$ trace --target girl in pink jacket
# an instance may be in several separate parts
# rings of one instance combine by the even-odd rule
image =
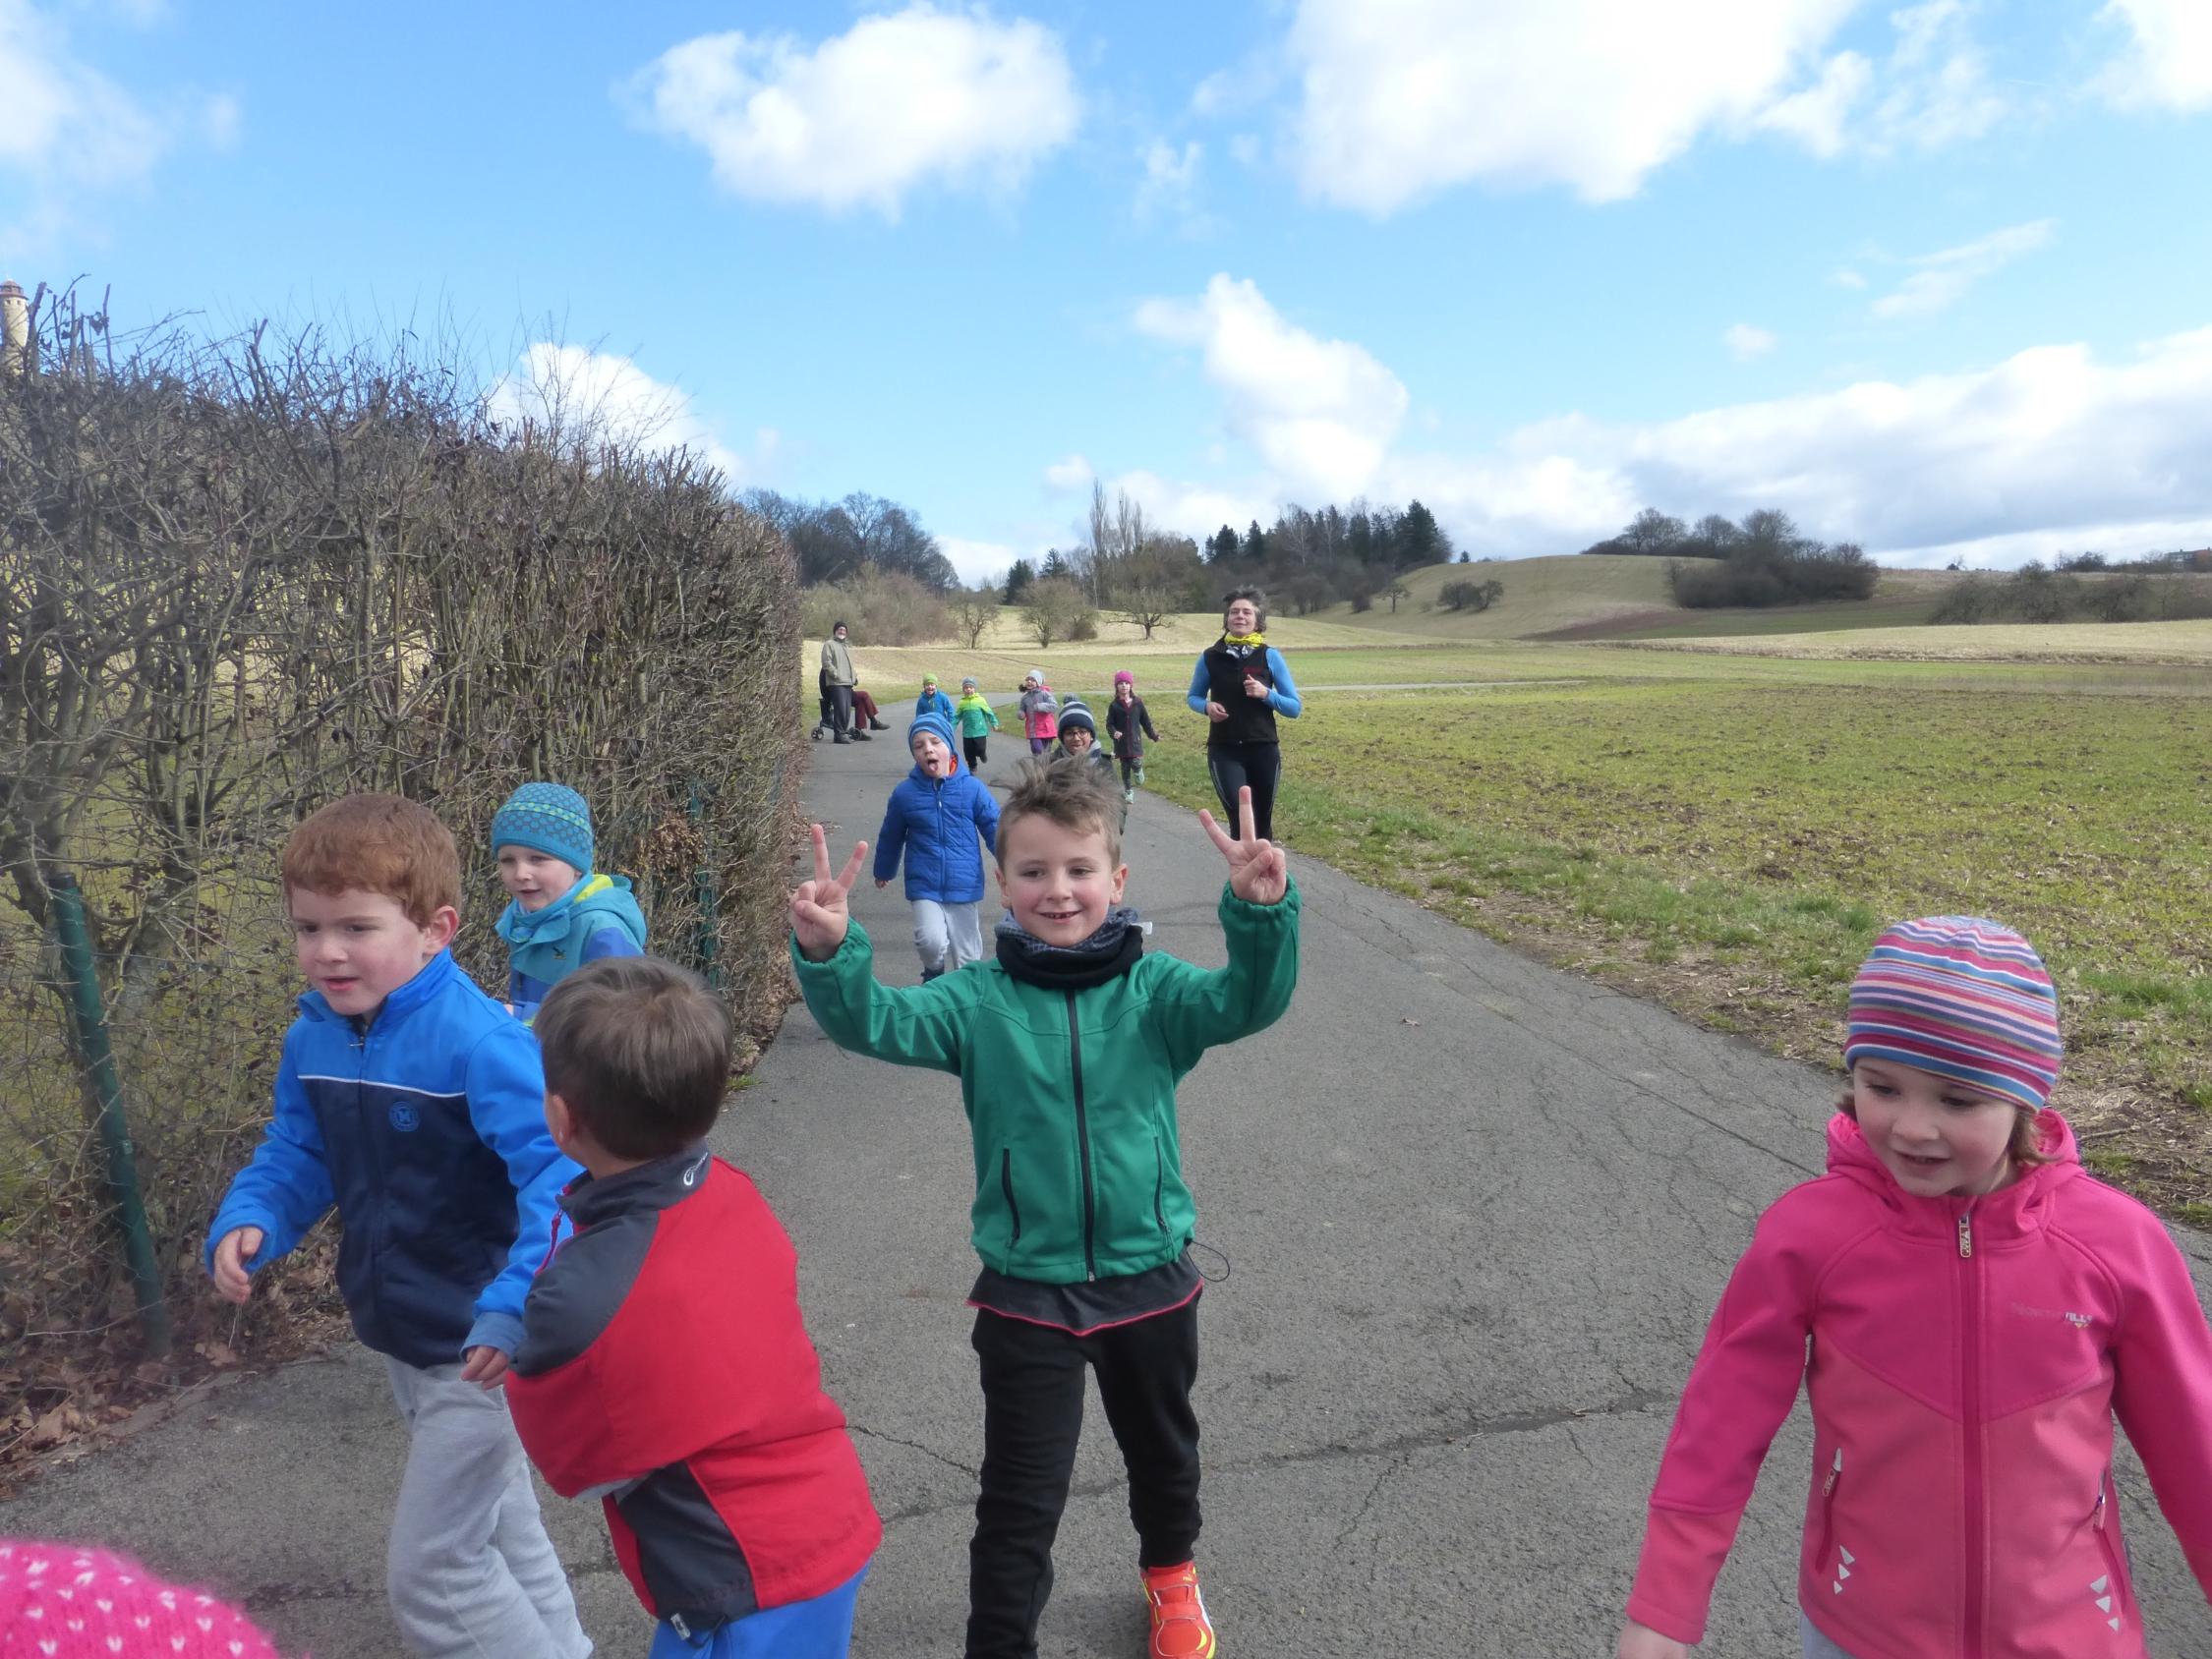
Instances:
[[[2147,1652],[2122,1536],[2111,1467],[2117,1411],[2198,1582],[2212,1597],[2212,1336],[2182,1254],[2150,1212],[2083,1172],[2070,1128],[2045,1105],[2062,1059],[2055,997],[2045,966],[2020,936],[1988,921],[1944,916],[1900,924],[1883,935],[1851,987],[1845,1055],[1849,1092],[1828,1128],[1829,1174],[1795,1187],[1766,1212],[1722,1297],[1693,1367],[1659,1472],[1619,1659],[1677,1659],[1702,1638],[1712,1590],[1770,1443],[1805,1383],[1816,1434],[1798,1584],[1806,1655],[1851,1659],[2139,1659]]]

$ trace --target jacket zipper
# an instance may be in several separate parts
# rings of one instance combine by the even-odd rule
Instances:
[[[1981,1360],[1981,1313],[1978,1278],[1972,1267],[1971,1201],[1958,1217],[1957,1234],[1963,1326],[1962,1415],[1964,1430],[1966,1565],[1968,1576],[1964,1623],[1965,1652],[1977,1656],[1983,1653],[1986,1539],[1983,1513]]]
[[[1155,1136],[1156,1176],[1155,1181],[1155,1218],[1163,1236],[1168,1231],[1164,1214],[1164,1146]]]
[[[1012,1232],[1010,1247],[1019,1243],[1021,1231],[1021,1224],[1011,1173],[1011,1148],[1002,1149],[1002,1187],[1012,1221]]]
[[[1098,1279],[1094,1247],[1095,1224],[1095,1201],[1091,1156],[1087,1125],[1087,1113],[1084,1093],[1076,992],[1065,992],[1068,1008],[1077,1127],[1083,1198],[1083,1242],[1087,1281],[1094,1282]]]
[[[1822,1484],[1823,1522],[1822,1543],[1818,1559],[1825,1569],[1835,1551],[1834,1496],[1843,1465],[1842,1448],[1838,1446],[1834,1453],[1833,1462]],[[1839,1587],[1843,1574],[1841,1562],[1837,1560],[1834,1569],[1834,1580]]]

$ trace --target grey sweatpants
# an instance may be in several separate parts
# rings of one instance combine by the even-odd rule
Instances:
[[[388,1540],[386,1583],[390,1605],[407,1651],[424,1659],[583,1659],[593,1648],[580,1626],[566,1575],[543,1525],[529,1468],[501,1392],[459,1381],[459,1364],[422,1369],[385,1357],[395,1402],[410,1430],[411,1444]]]
[[[1802,1659],[1852,1659],[1849,1655],[1819,1630],[1801,1610],[1800,1615],[1802,1645]]]
[[[932,977],[981,959],[983,952],[980,925],[980,902],[948,903],[922,898],[910,899],[914,928],[914,939],[924,974]]]

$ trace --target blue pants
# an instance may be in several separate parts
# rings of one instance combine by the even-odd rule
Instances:
[[[690,1638],[679,1636],[667,1623],[659,1626],[648,1659],[848,1659],[857,1595],[868,1569],[863,1570],[838,1588],[816,1598],[760,1611],[706,1635]]]

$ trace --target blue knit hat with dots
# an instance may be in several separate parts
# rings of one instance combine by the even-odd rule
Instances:
[[[933,710],[913,717],[908,732],[908,742],[910,750],[915,736],[924,733],[932,734],[957,756],[959,746],[955,743],[952,724],[942,715]]]
[[[567,786],[550,782],[531,782],[518,787],[492,819],[490,840],[495,854],[501,846],[514,845],[542,852],[566,862],[580,872],[590,872],[593,862],[594,836],[588,804],[580,793]]]

